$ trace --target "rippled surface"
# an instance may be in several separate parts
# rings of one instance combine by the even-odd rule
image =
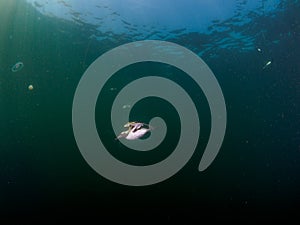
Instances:
[[[91,1],[83,7],[78,1],[55,1],[31,0],[29,2],[45,15],[61,18],[72,21],[82,26],[88,24],[93,26],[93,34],[89,37],[99,40],[105,40],[116,42],[120,39],[126,39],[131,41],[148,39],[171,40],[184,40],[188,39],[196,52],[201,55],[205,53],[213,55],[216,48],[231,49],[237,49],[240,51],[249,51],[256,48],[256,41],[262,38],[268,27],[259,25],[263,20],[273,16],[277,12],[284,9],[284,2],[278,1],[224,1],[220,0],[206,1],[197,1],[193,0],[185,1],[149,1],[145,0],[139,1],[134,1],[130,0],[121,2],[117,1]],[[262,28],[257,33],[258,25]],[[274,37],[273,42],[279,41]]]

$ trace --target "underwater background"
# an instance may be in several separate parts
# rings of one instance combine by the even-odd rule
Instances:
[[[101,217],[110,214],[117,216],[124,213],[133,217],[143,214],[153,219],[157,216],[163,221],[176,221],[177,217],[200,219],[211,217],[218,218],[289,218],[297,216],[300,205],[300,112],[299,108],[300,94],[300,1],[294,0],[224,1],[220,0],[204,1],[112,0],[84,1],[0,0],[0,212],[0,221],[15,216],[31,217],[81,214]],[[94,171],[83,158],[76,144],[72,127],[72,106],[74,94],[80,79],[90,64],[105,52],[123,44],[141,40],[162,40],[177,43],[189,49],[202,58],[214,73],[222,89],[226,104],[227,114],[226,134],[218,156],[207,170],[199,172],[197,168],[206,145],[210,130],[210,111],[204,96],[200,89],[175,68],[158,63],[145,62],[126,67],[114,74],[101,92],[97,102],[95,118],[99,135],[113,156],[124,162],[139,165],[156,163],[171,154],[180,133],[180,123],[175,109],[165,101],[153,98],[145,99],[134,106],[124,107],[124,110],[131,110],[130,119],[148,121],[154,116],[162,116],[168,127],[168,133],[162,147],[152,152],[137,153],[114,141],[115,136],[110,123],[110,107],[119,90],[132,80],[153,74],[162,74],[182,86],[198,103],[197,107],[201,124],[201,134],[197,148],[190,161],[177,174],[158,184],[140,187],[124,186],[107,180]]]

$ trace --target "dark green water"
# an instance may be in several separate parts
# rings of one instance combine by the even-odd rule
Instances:
[[[81,212],[94,214],[113,211],[117,214],[125,211],[159,214],[166,220],[175,218],[179,215],[191,215],[196,218],[206,217],[213,212],[219,215],[231,217],[236,215],[254,217],[264,215],[269,218],[287,214],[293,216],[300,205],[300,170],[299,121],[300,27],[299,4],[287,6],[285,10],[277,13],[275,18],[257,19],[252,29],[267,29],[264,38],[257,40],[258,44],[269,46],[262,55],[255,52],[238,52],[224,49],[217,52],[215,58],[204,54],[203,59],[213,71],[221,86],[226,101],[228,117],[226,136],[219,154],[214,162],[206,171],[199,173],[197,169],[210,132],[210,118],[208,105],[202,92],[189,80],[183,77],[182,72],[168,66],[155,63],[143,63],[131,66],[120,71],[112,77],[98,99],[96,111],[96,121],[99,132],[114,156],[125,162],[140,165],[147,165],[167,157],[177,143],[180,127],[175,109],[162,100],[150,98],[140,102],[132,110],[131,119],[136,120],[149,120],[154,114],[163,117],[170,128],[165,140],[159,148],[144,154],[131,151],[111,140],[114,136],[109,119],[112,101],[117,92],[108,91],[111,83],[118,89],[141,75],[147,76],[156,73],[164,74],[167,79],[171,77],[189,92],[192,97],[201,101],[197,106],[201,123],[201,137],[197,148],[191,160],[178,174],[159,184],[143,187],[122,186],[105,179],[90,168],[81,155],[74,139],[72,127],[72,102],[76,88],[81,77],[89,65],[102,54],[115,47],[131,41],[128,37],[116,37],[117,42],[96,40],[87,38],[92,32],[93,26],[86,24],[84,26],[43,15],[22,1],[1,1],[0,14],[1,22],[0,35],[0,215],[4,218],[14,215],[71,214]],[[200,46],[192,33],[190,38],[171,40],[184,46]],[[262,70],[261,61],[271,55],[273,62],[269,68]],[[25,67],[13,74],[11,67],[18,61],[22,61]],[[279,44],[268,44],[268,37],[277,36],[281,39]],[[31,91],[27,89],[30,83],[35,88]]]

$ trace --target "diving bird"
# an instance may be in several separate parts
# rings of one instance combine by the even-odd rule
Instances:
[[[116,140],[121,138],[125,138],[128,140],[134,140],[138,139],[142,137],[147,133],[153,129],[150,125],[144,123],[136,122],[129,122],[125,124],[124,127],[128,128],[128,130],[121,132],[116,138]]]

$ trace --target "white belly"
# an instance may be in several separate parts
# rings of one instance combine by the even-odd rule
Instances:
[[[140,138],[146,134],[149,130],[150,129],[142,128],[134,132],[130,131],[129,133],[126,137],[127,140],[134,140]]]

